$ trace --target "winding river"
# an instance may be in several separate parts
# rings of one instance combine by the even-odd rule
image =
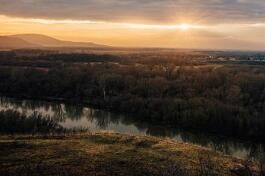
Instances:
[[[38,113],[45,117],[49,117],[65,129],[87,129],[92,132],[107,131],[122,133],[126,134],[147,135],[172,138],[180,142],[190,143],[210,148],[217,151],[243,159],[252,158],[258,159],[265,155],[265,144],[258,144],[251,142],[225,138],[223,137],[211,136],[194,132],[184,131],[178,128],[170,128],[163,126],[154,126],[147,123],[137,122],[131,117],[124,115],[112,113],[96,109],[90,107],[70,104],[66,104],[58,102],[27,100],[21,100],[12,98],[2,97],[0,99],[0,111],[14,110],[29,116],[34,113]]]

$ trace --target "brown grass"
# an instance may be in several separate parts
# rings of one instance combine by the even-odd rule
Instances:
[[[38,175],[89,176],[105,176],[118,175],[122,176],[153,175],[161,176],[186,175],[234,175],[240,171],[240,173],[244,172],[243,161],[238,159],[223,155],[201,147],[182,143],[178,143],[172,140],[143,136],[134,136],[106,133],[98,133],[96,134],[86,134],[71,136],[40,136],[36,137],[28,136],[15,136],[11,137],[5,136],[0,136],[0,175],[3,176],[30,176]]]

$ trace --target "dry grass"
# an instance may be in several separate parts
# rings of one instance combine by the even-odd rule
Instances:
[[[243,161],[211,151],[201,147],[176,142],[169,139],[162,139],[153,137],[139,136],[134,136],[106,133],[99,133],[95,134],[86,134],[71,136],[58,136],[54,137],[50,136],[40,136],[38,137],[24,136],[9,137],[5,136],[0,136],[0,175],[3,176],[33,176],[37,175],[76,176],[109,176],[114,175],[127,176],[148,175],[152,176],[195,175],[231,175],[240,169],[242,174],[243,167],[242,166]]]

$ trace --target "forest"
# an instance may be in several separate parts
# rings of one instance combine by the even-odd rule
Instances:
[[[237,138],[244,138],[264,142],[265,129],[265,71],[263,61],[259,64],[242,63],[245,59],[237,55],[239,59],[232,62],[228,61],[219,61],[220,54],[212,55],[206,52],[168,52],[152,53],[94,54],[74,54],[35,52],[31,55],[25,55],[21,52],[15,51],[10,52],[2,51],[0,55],[0,94],[4,96],[43,99],[55,99],[79,103],[89,104],[97,108],[104,109],[111,111],[129,114],[139,122],[150,122],[154,124],[160,124],[187,129]]]

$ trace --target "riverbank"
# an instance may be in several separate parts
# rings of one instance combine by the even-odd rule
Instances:
[[[209,136],[214,136],[219,138],[228,139],[232,141],[235,140],[240,142],[243,141],[246,143],[250,142],[255,144],[256,145],[261,144],[265,144],[264,138],[262,137],[258,138],[254,138],[239,136],[234,136],[234,133],[227,134],[223,134],[218,132],[209,131],[205,128],[200,130],[196,128],[185,127],[181,125],[172,123],[169,123],[162,120],[158,122],[153,121],[148,118],[144,119],[145,118],[137,118],[144,115],[141,115],[141,113],[128,113],[126,110],[124,113],[122,109],[110,107],[109,104],[113,104],[102,99],[84,100],[78,100],[63,98],[50,97],[40,96],[42,97],[36,96],[38,97],[23,95],[1,95],[0,93],[0,100],[4,102],[8,99],[13,101],[16,102],[28,101],[45,102],[61,104],[73,105],[77,107],[88,107],[102,111],[109,112],[110,112],[117,115],[122,115],[126,116],[127,120],[130,121],[134,121],[135,123],[144,124],[149,124],[154,127],[158,126],[158,127],[162,126],[167,128],[168,129],[172,129],[176,128],[185,131],[193,133],[201,134]]]
[[[67,175],[92,176],[96,175],[100,176],[121,175],[127,176],[146,175],[154,176],[193,175],[240,175],[247,172],[245,165],[245,161],[218,153],[202,147],[183,143],[178,143],[174,140],[145,136],[139,136],[125,135],[110,133],[97,133],[95,134],[85,134],[69,136],[34,136],[0,136],[0,175],[21,175],[30,176],[39,175]],[[249,167],[256,171],[253,162]]]

